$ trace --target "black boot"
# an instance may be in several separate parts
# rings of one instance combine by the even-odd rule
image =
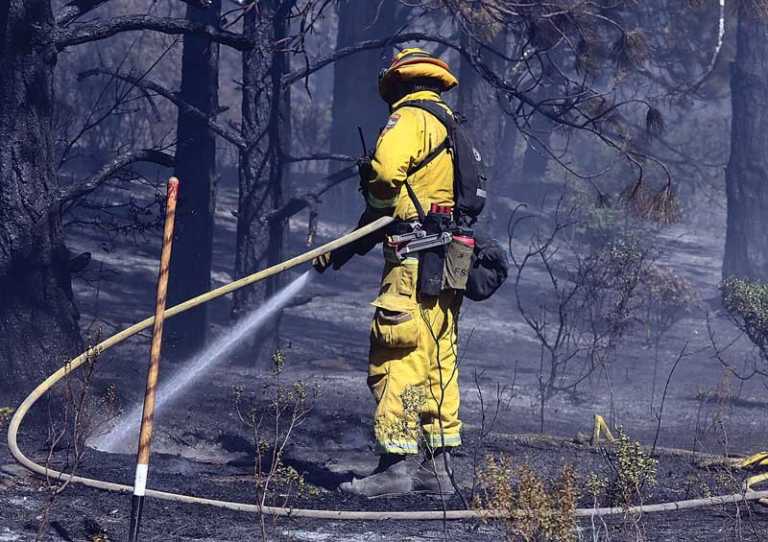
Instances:
[[[413,486],[412,471],[407,455],[385,454],[380,457],[379,464],[372,474],[361,479],[356,478],[349,482],[345,482],[340,485],[340,489],[345,492],[370,498],[402,495],[411,492]]]
[[[438,449],[428,450],[425,458],[413,478],[413,492],[447,496],[454,494],[454,488],[451,479],[452,473],[450,463],[450,454],[446,448],[436,448]]]

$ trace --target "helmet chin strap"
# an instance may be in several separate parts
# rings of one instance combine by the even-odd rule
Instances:
[[[429,91],[441,94],[443,90],[439,83],[427,78],[421,78],[421,79],[405,82],[399,81],[392,93],[386,97],[382,97],[389,105],[390,107],[404,97],[412,93],[422,91]]]

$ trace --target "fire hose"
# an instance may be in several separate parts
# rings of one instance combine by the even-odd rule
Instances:
[[[80,484],[97,489],[129,494],[134,490],[132,486],[65,473],[34,462],[21,451],[18,444],[18,432],[25,417],[33,405],[57,383],[90,360],[98,359],[100,354],[153,325],[155,317],[150,317],[129,327],[97,344],[66,363],[37,386],[17,408],[9,424],[7,442],[12,455],[25,468],[39,475]],[[332,520],[448,520],[489,519],[509,517],[515,512],[496,510],[370,511],[326,510],[268,506],[249,503],[227,501],[148,489],[145,496],[165,500],[193,504],[200,504],[233,510],[277,516]],[[321,255],[350,244],[386,226],[393,220],[389,217],[383,217],[333,241],[279,264],[227,284],[165,310],[164,315],[169,318],[237,290],[312,260]],[[673,511],[746,502],[768,498],[768,491],[753,491],[748,483],[742,492],[711,497],[629,507],[605,507],[581,508],[576,510],[576,517],[605,516]]]

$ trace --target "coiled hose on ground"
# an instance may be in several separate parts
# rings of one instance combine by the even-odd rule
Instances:
[[[48,468],[29,459],[19,448],[17,438],[20,426],[31,407],[57,383],[91,359],[95,359],[103,352],[153,325],[154,317],[150,317],[110,337],[68,362],[36,387],[17,408],[10,422],[7,435],[8,446],[13,456],[20,464],[34,473],[103,490],[125,493],[132,493],[132,486],[68,474]],[[233,510],[279,516],[331,520],[460,520],[505,517],[509,512],[490,510],[408,511],[350,511],[305,509],[265,506],[255,504],[218,500],[147,489],[146,496],[166,500],[194,504],[203,504]],[[368,225],[331,242],[277,265],[230,283],[165,310],[166,319],[239,289],[312,260],[316,257],[349,244],[388,225],[393,218],[383,217]],[[587,508],[577,509],[576,516],[582,517],[674,511],[743,502],[768,498],[768,491],[755,491],[747,488],[741,493],[625,508],[621,507]]]

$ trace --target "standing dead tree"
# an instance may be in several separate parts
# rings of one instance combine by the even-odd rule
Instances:
[[[84,72],[80,77],[106,76],[130,83],[142,91],[163,97],[178,107],[180,116],[195,124],[197,131],[208,130],[236,148],[238,156],[238,191],[236,241],[234,268],[235,279],[281,261],[288,214],[274,211],[282,209],[285,202],[285,174],[288,163],[296,160],[289,155],[290,125],[289,121],[290,87],[284,80],[291,56],[304,54],[304,36],[330,2],[324,1],[271,0],[263,2],[248,2],[235,12],[235,19],[227,24],[227,28],[241,27],[238,32],[223,29],[221,24],[213,26],[201,38],[237,49],[241,55],[242,75],[242,99],[239,126],[219,120],[208,103],[189,103],[184,94],[168,88],[148,75],[138,76],[132,73],[116,72],[99,68]],[[273,294],[278,288],[278,278],[237,291],[234,297],[232,316],[237,317]],[[179,26],[188,28],[193,35],[201,25],[193,20],[174,21],[173,31]],[[275,335],[276,323],[260,332],[260,337]],[[134,17],[122,24],[134,24]],[[102,29],[98,35],[106,35],[109,31]]]
[[[281,84],[283,75],[287,72],[290,39],[288,18],[298,6],[296,0],[266,1],[245,11],[242,32],[258,45],[242,55],[243,93],[241,134],[247,145],[239,154],[239,189],[238,198],[235,267],[235,277],[239,278],[259,269],[278,263],[282,256],[286,220],[264,221],[261,216],[284,203],[285,146],[284,139],[289,133],[287,110],[288,102]],[[235,292],[233,312],[236,317],[276,291],[279,283],[277,278]],[[262,333],[274,333],[275,327]]]
[[[173,278],[169,286],[169,306],[177,304],[211,289],[211,278],[215,201],[216,163],[216,135],[207,129],[206,121],[188,112],[178,110],[176,154],[177,162],[174,175],[183,180],[185,185],[179,196],[170,273]],[[189,35],[184,37],[181,73],[180,98],[210,117],[215,117],[219,112],[219,43],[204,37]],[[168,350],[177,358],[183,359],[197,351],[204,345],[207,332],[207,307],[204,305],[168,321],[166,331]],[[187,6],[187,20],[219,28],[221,0],[213,0],[205,7]]]
[[[766,225],[765,212],[768,196],[764,180],[768,172],[768,160],[764,151],[768,121],[765,97],[768,91],[768,4],[763,0],[752,2],[740,2],[737,38],[737,56],[731,72],[731,90],[733,114],[731,140],[731,153],[726,172],[728,211],[727,231],[723,270],[723,278],[736,277],[764,281],[768,280],[768,241],[765,234]]]

